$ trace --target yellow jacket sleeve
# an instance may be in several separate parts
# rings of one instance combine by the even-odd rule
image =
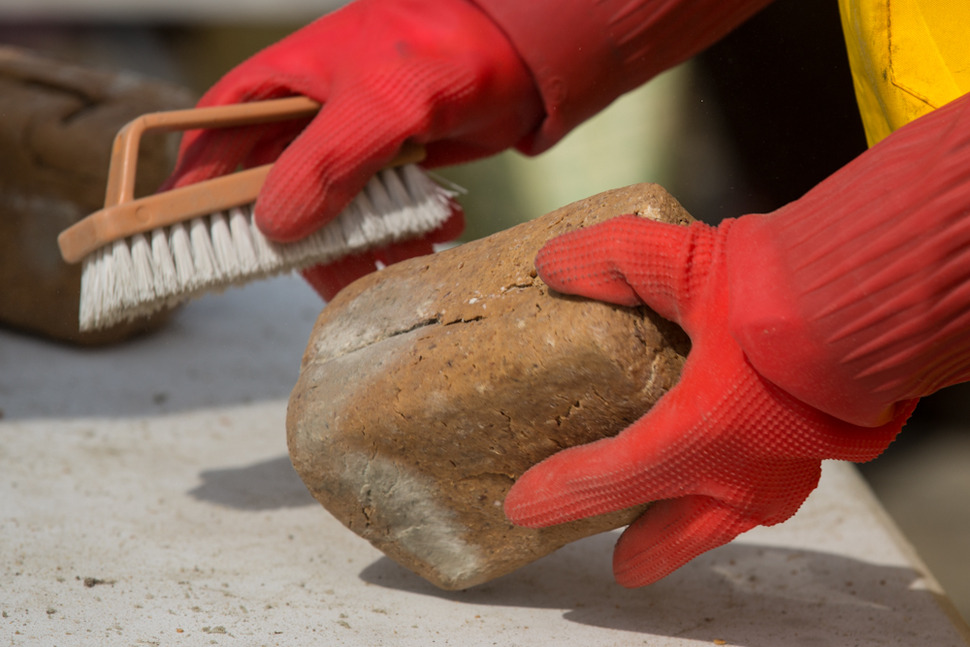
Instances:
[[[970,3],[966,0],[840,0],[840,9],[857,99],[870,146],[908,122],[970,91]]]

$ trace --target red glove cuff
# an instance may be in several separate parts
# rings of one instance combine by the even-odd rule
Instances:
[[[600,111],[622,94],[636,88],[661,72],[687,59],[712,44],[768,4],[771,0],[598,0],[594,2],[551,0],[472,0],[505,32],[531,71],[544,101],[546,117],[540,128],[517,146],[526,154],[538,154],[549,148],[576,126]]]
[[[902,128],[813,189],[801,199],[768,216],[744,216],[729,233],[730,331],[758,372],[794,396],[842,420],[864,426],[882,425],[915,399],[970,377],[970,102],[969,95]]]

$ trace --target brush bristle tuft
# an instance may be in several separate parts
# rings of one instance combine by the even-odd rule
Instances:
[[[411,165],[383,171],[370,181],[363,192],[333,221],[303,240],[288,244],[270,242],[255,226],[251,204],[110,243],[83,260],[79,321],[81,331],[100,329],[147,315],[209,292],[304,268],[427,234],[444,224],[451,213],[450,200],[456,194],[433,181],[418,166]]]

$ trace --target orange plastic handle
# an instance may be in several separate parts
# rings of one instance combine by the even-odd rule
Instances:
[[[291,97],[282,99],[152,113],[137,118],[123,127],[114,139],[105,198],[105,208],[93,213],[60,233],[58,243],[62,257],[67,263],[77,263],[94,251],[110,242],[193,218],[207,215],[254,202],[272,166],[268,164],[134,200],[134,192],[138,155],[142,136],[148,132],[170,132],[201,128],[214,128],[250,125],[313,116],[320,108],[320,104],[305,97]],[[388,167],[395,167],[420,161],[424,156],[424,149],[417,145],[405,145]]]

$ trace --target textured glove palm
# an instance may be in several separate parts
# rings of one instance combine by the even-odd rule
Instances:
[[[451,164],[489,155],[513,146],[539,123],[544,112],[531,76],[502,32],[478,9],[464,0],[358,0],[277,42],[230,71],[201,98],[199,106],[227,104],[295,95],[308,96],[325,106],[312,121],[188,133],[183,140],[176,170],[166,187],[190,184],[246,167],[277,161],[256,202],[256,223],[269,238],[283,242],[301,239],[336,216],[408,138],[425,146],[428,166]],[[461,212],[455,204],[453,220],[427,240],[347,260],[329,268],[315,268],[307,276],[326,298],[352,279],[373,268],[375,258],[387,262],[431,250],[430,243],[454,237],[461,229]]]
[[[614,553],[614,570],[618,583],[637,587],[661,578],[703,552],[723,544],[757,525],[772,525],[790,518],[818,483],[821,459],[869,460],[881,453],[897,434],[913,406],[903,407],[890,423],[877,427],[859,427],[839,420],[805,404],[765,380],[751,366],[727,327],[730,292],[726,271],[727,241],[733,220],[716,229],[700,223],[683,228],[624,215],[600,225],[559,237],[542,249],[536,261],[540,275],[553,289],[625,305],[647,304],[663,316],[681,324],[694,344],[679,382],[650,412],[616,437],[558,453],[525,473],[513,487],[504,504],[511,521],[526,526],[546,526],[653,501],[658,502],[622,534]]]

